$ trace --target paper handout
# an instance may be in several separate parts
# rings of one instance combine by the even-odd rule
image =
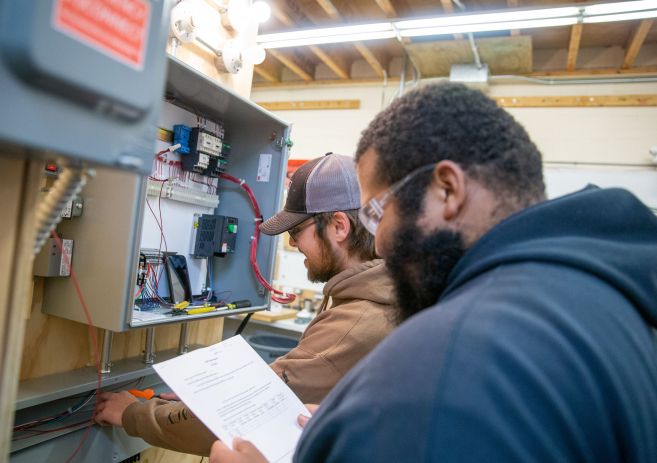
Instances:
[[[154,365],[156,371],[163,380],[213,433],[225,443],[232,447],[233,437],[239,437],[251,441],[270,462],[290,462],[302,430],[296,418],[300,414],[310,415],[305,407],[289,388],[273,371],[241,336],[235,336],[224,341]]]

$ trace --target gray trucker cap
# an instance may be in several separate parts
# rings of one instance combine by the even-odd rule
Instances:
[[[360,205],[360,194],[357,179],[354,159],[343,155],[328,153],[323,156],[309,161],[299,167],[292,177],[284,209],[260,225],[260,230],[267,235],[276,235],[289,230],[313,215],[318,213],[359,209]]]

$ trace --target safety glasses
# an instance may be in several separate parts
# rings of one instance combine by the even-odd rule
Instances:
[[[385,207],[391,198],[412,179],[418,174],[434,168],[437,163],[432,163],[418,168],[414,170],[397,182],[392,185],[385,191],[376,197],[371,199],[359,209],[359,219],[365,228],[373,235],[375,235],[379,224],[383,216]]]

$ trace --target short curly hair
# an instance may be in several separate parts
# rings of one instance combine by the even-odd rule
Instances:
[[[480,91],[455,83],[429,84],[413,91],[396,100],[376,117],[363,132],[357,148],[356,161],[371,148],[377,152],[377,182],[389,185],[399,180],[418,167],[443,160],[450,160],[461,166],[468,175],[496,194],[500,203],[518,210],[546,198],[542,172],[541,154],[524,129],[513,117]],[[414,213],[418,211],[417,196],[425,191],[431,177],[430,172],[420,176],[397,196]]]

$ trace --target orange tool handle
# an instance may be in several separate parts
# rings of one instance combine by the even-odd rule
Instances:
[[[155,394],[154,390],[152,389],[138,390],[140,389],[131,389],[127,391],[134,396],[138,398],[142,398],[148,400],[150,400]]]

